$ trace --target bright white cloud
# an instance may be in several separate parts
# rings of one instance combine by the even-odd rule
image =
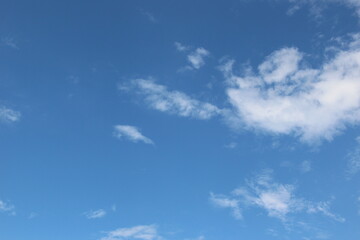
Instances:
[[[138,225],[140,226],[136,226],[128,228],[120,228],[113,231],[108,232],[105,237],[101,238],[101,240],[130,240],[134,239],[145,240],[159,240],[162,238],[157,234],[157,229],[155,225]]]
[[[20,112],[12,110],[12,109],[2,106],[0,106],[0,121],[5,122],[15,122],[20,120],[21,114]]]
[[[137,127],[128,125],[117,125],[115,126],[114,127],[114,136],[120,139],[126,139],[133,142],[143,142],[147,144],[154,144],[152,140],[142,134]]]
[[[275,182],[272,177],[271,172],[265,170],[263,173],[258,175],[253,179],[249,180],[245,186],[235,189],[229,196],[212,194],[210,196],[210,200],[217,206],[225,208],[230,208],[237,219],[241,218],[241,210],[247,207],[256,207],[262,209],[267,212],[268,216],[280,219],[285,223],[288,219],[289,215],[294,215],[297,213],[307,213],[309,214],[320,213],[337,221],[342,222],[346,220],[330,212],[329,207],[329,202],[313,202],[300,198],[295,195],[295,185],[283,184]]]
[[[83,214],[87,217],[86,218],[90,219],[94,219],[101,218],[105,217],[106,213],[106,211],[102,209],[98,209],[100,210],[91,210],[87,212],[86,212]]]
[[[221,113],[221,110],[215,106],[209,103],[199,101],[190,97],[182,92],[176,91],[169,91],[165,86],[158,84],[151,80],[141,79],[137,79],[132,81],[130,87],[134,88],[139,95],[143,96],[148,106],[159,111],[177,115],[184,117],[188,117],[200,119],[208,119],[213,117]],[[124,89],[121,86],[120,89]]]
[[[226,91],[229,101],[234,108],[232,115],[227,117],[230,124],[235,127],[245,127],[277,134],[294,134],[306,142],[316,142],[324,139],[332,140],[333,136],[345,129],[347,125],[360,124],[360,35],[353,35],[351,40],[345,49],[338,49],[334,57],[327,61],[318,69],[308,68],[303,62],[303,54],[294,48],[284,48],[276,51],[266,58],[264,62],[260,64],[257,71],[248,68],[242,75],[235,74],[233,69],[234,61],[230,60],[224,63],[221,68],[229,86]]]
[[[10,215],[16,215],[15,209],[14,205],[7,203],[1,200],[0,201],[0,214],[1,212],[6,213],[8,213]]]

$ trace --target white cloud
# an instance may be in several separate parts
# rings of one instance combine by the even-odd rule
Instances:
[[[106,211],[102,209],[98,209],[100,210],[91,210],[84,213],[85,217],[89,219],[94,219],[101,218],[105,217],[106,213]]]
[[[138,225],[140,226],[136,226],[128,228],[120,228],[113,231],[108,232],[106,236],[100,239],[103,240],[130,240],[134,239],[145,240],[159,240],[162,238],[157,234],[157,229],[155,225]]]
[[[190,64],[189,66],[186,66],[180,69],[180,71],[186,70],[190,70],[199,69],[205,65],[205,58],[209,56],[210,54],[210,52],[204,48],[203,47],[199,47],[192,51],[190,51],[191,47],[184,45],[178,42],[175,42],[174,44],[176,48],[179,52],[184,52],[188,53],[187,55],[187,59]]]
[[[191,65],[194,69],[198,69],[205,65],[205,61],[204,58],[210,55],[210,52],[207,50],[201,47],[199,48],[198,48],[194,51],[190,53],[187,57],[188,61],[192,64]]]
[[[20,120],[21,114],[20,112],[16,111],[6,107],[2,106],[0,106],[0,121],[7,122],[15,122]]]
[[[169,91],[165,86],[158,84],[151,80],[141,79],[137,79],[132,81],[131,87],[136,89],[135,90],[138,94],[144,97],[146,103],[152,108],[159,111],[177,115],[184,117],[188,117],[200,119],[208,119],[220,114],[221,110],[215,106],[209,103],[199,101],[190,97],[182,92],[176,91]],[[119,89],[125,89],[120,86]]]
[[[152,140],[142,134],[137,127],[132,126],[128,125],[118,125],[114,126],[114,136],[120,139],[122,139],[124,138],[136,143],[137,142],[143,142],[147,144],[154,144]]]
[[[16,215],[15,209],[14,205],[7,203],[1,200],[0,201],[0,214],[1,212],[6,213],[8,213],[10,215]]]
[[[337,221],[342,222],[346,220],[330,212],[329,208],[330,202],[313,202],[300,198],[295,195],[295,186],[293,185],[277,183],[273,179],[270,171],[265,171],[261,174],[257,175],[254,179],[248,180],[246,185],[236,189],[228,196],[222,195],[218,195],[211,193],[210,200],[217,206],[225,208],[230,208],[237,219],[241,218],[241,210],[247,207],[256,207],[262,209],[267,212],[268,216],[271,217],[277,218],[284,222],[288,221],[288,216],[300,213],[307,213],[309,214],[320,213]]]
[[[229,196],[220,195],[216,195],[212,193],[210,193],[210,201],[216,206],[223,208],[230,208],[234,217],[237,219],[242,219],[242,214],[239,205],[239,201],[235,199],[231,198],[227,197]]]
[[[248,69],[241,75],[235,74],[233,69],[234,61],[230,60],[226,62],[220,67],[228,83],[227,96],[234,109],[233,114],[227,117],[230,124],[235,127],[246,127],[252,129],[261,130],[275,134],[294,134],[306,142],[316,142],[324,139],[332,140],[333,136],[339,133],[349,125],[360,124],[360,34],[352,36],[352,40],[347,45],[345,49],[338,49],[334,57],[327,61],[318,69],[306,67],[302,60],[304,55],[295,48],[284,48],[276,51],[266,58],[264,62],[258,66],[258,72]]]
[[[175,42],[174,44],[176,48],[179,52],[184,52],[189,50],[189,47],[184,45],[183,44],[179,42]]]
[[[356,174],[360,171],[360,137],[357,137],[356,140],[356,146],[347,156],[348,164],[347,169],[347,173],[348,177],[350,177]]]

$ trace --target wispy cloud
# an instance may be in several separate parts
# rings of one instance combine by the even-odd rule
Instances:
[[[31,212],[28,217],[28,219],[33,219],[37,217],[38,217],[39,214],[35,212]]]
[[[153,23],[157,23],[158,21],[153,14],[154,13],[152,13],[148,11],[146,11],[142,9],[141,11],[140,9],[141,14],[146,17],[149,21]]]
[[[356,138],[356,145],[354,149],[350,152],[348,153],[347,158],[348,162],[347,167],[347,171],[346,171],[348,179],[349,178],[356,174],[360,171],[360,136]]]
[[[16,42],[14,38],[10,37],[2,37],[1,40],[1,44],[8,47],[15,49],[19,49],[19,47],[18,47]]]
[[[159,111],[177,115],[184,117],[189,117],[199,119],[209,119],[217,115],[221,114],[221,110],[215,106],[209,103],[204,102],[194,99],[183,93],[178,91],[171,91],[167,89],[167,87],[156,83],[152,80],[144,79],[138,79],[131,81],[130,86],[125,90],[134,90],[138,94],[143,97],[145,101],[149,107]],[[123,87],[119,87],[120,91],[124,89]]]
[[[231,195],[219,195],[211,193],[210,196],[210,200],[217,206],[225,208],[230,208],[235,218],[240,219],[242,218],[241,210],[244,208],[254,207],[262,209],[267,212],[268,216],[280,219],[281,221],[285,223],[289,220],[289,215],[293,216],[299,213],[304,213],[311,214],[320,213],[332,219],[343,223],[345,219],[333,213],[329,210],[330,206],[330,202],[313,202],[300,198],[295,195],[295,186],[288,184],[282,184],[275,181],[273,179],[271,171],[267,170],[257,176],[253,179],[247,180],[247,184],[232,191]]]
[[[210,54],[210,52],[206,49],[202,47],[199,47],[192,51],[190,46],[187,46],[179,42],[175,42],[175,46],[178,51],[187,53],[187,59],[190,65],[182,69],[192,70],[196,70],[199,69],[205,65],[205,58],[209,56]]]
[[[128,125],[118,125],[114,126],[114,133],[113,131],[114,136],[120,139],[126,139],[133,142],[143,142],[147,144],[154,144],[152,140],[149,138],[144,136],[137,127]]]
[[[0,214],[1,212],[6,213],[13,216],[16,215],[15,208],[15,206],[9,203],[3,202],[5,201],[0,200]]]
[[[302,173],[306,173],[311,171],[312,169],[312,165],[310,161],[306,160],[304,161],[300,164],[300,170]]]
[[[210,193],[210,200],[215,206],[223,208],[230,208],[233,216],[237,219],[242,219],[243,217],[240,208],[240,204],[239,200],[223,195],[216,194]]]
[[[360,0],[288,0],[291,4],[291,6],[289,10],[288,9],[288,14],[291,15],[304,6],[309,6],[311,14],[316,17],[321,17],[324,9],[328,4],[339,4],[350,7],[355,9],[359,17],[360,15]]]
[[[158,240],[162,239],[159,235],[157,231],[157,227],[154,225],[138,225],[140,226],[136,226],[127,228],[119,228],[115,230],[106,233],[106,236],[101,238],[101,240],[130,240],[134,239],[143,240]]]
[[[255,72],[251,67],[239,74],[235,74],[233,69],[234,61],[230,60],[224,62],[220,68],[226,79],[229,87],[226,91],[229,100],[233,107],[233,115],[229,117],[229,123],[234,127],[245,127],[277,134],[294,134],[305,142],[311,143],[318,142],[324,139],[332,140],[333,136],[341,132],[348,125],[360,123],[360,82],[358,78],[360,74],[360,34],[352,35],[352,40],[344,47],[335,51],[334,57],[324,63],[321,67],[316,69],[307,67],[303,62],[303,55],[297,48],[284,48],[274,52],[266,58]]]
[[[179,52],[184,52],[189,50],[189,47],[184,45],[183,44],[179,42],[175,42],[174,44],[176,48]]]
[[[21,114],[20,112],[13,110],[4,106],[0,106],[0,122],[16,122],[20,120]]]
[[[106,212],[106,211],[102,209],[97,209],[99,210],[91,210],[84,213],[85,217],[89,219],[96,219],[105,217],[107,213]]]

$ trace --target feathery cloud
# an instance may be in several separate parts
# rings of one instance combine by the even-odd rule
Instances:
[[[0,201],[0,214],[1,212],[8,213],[10,215],[16,215],[15,209],[14,205],[7,203],[1,200]]]
[[[293,14],[303,6],[305,5],[310,6],[310,8],[311,14],[317,17],[320,17],[325,6],[329,4],[341,4],[355,9],[358,16],[360,17],[360,0],[288,0],[292,5],[290,9],[288,10],[288,14],[291,15]]]
[[[159,240],[162,238],[157,234],[157,229],[155,225],[138,225],[140,226],[136,226],[128,228],[119,228],[113,231],[107,232],[107,236],[106,236],[100,239],[102,240],[130,240],[134,239],[143,240]]]
[[[85,217],[89,219],[94,219],[101,218],[105,217],[106,213],[106,211],[102,209],[98,209],[100,210],[91,210],[84,213]]]
[[[354,149],[350,152],[348,153],[347,158],[348,162],[347,167],[347,174],[348,178],[349,178],[356,174],[360,171],[360,137],[357,137],[356,140],[356,145]]]
[[[182,92],[176,91],[170,91],[164,86],[156,83],[152,80],[142,79],[136,79],[136,80],[131,81],[130,89],[131,88],[137,92],[140,96],[144,97],[145,102],[147,103],[149,107],[159,111],[181,116],[184,117],[189,117],[199,119],[209,119],[217,115],[221,114],[221,110],[215,106],[209,103],[199,101],[190,97]],[[120,89],[124,89],[121,86]]]
[[[330,202],[313,202],[300,198],[295,195],[295,186],[293,185],[279,183],[273,180],[271,171],[265,171],[257,176],[254,179],[248,180],[245,186],[233,190],[229,196],[225,195],[210,194],[210,200],[217,206],[224,208],[230,208],[235,218],[240,219],[242,218],[241,210],[247,207],[254,207],[262,209],[267,212],[268,216],[271,217],[277,218],[284,222],[287,222],[290,215],[294,215],[298,213],[304,213],[311,214],[320,213],[332,219],[343,223],[345,219],[332,213],[330,210]]]
[[[4,106],[0,106],[0,121],[5,122],[15,122],[20,120],[21,114],[20,112],[13,110]]]
[[[10,37],[2,37],[0,42],[2,46],[3,45],[14,49],[19,49],[19,48],[14,38]]]
[[[143,142],[147,144],[154,144],[152,140],[150,138],[146,137],[141,133],[137,127],[128,125],[118,125],[114,126],[114,133],[113,131],[114,136],[120,139],[122,139],[124,138],[128,140],[136,143],[137,142]]]

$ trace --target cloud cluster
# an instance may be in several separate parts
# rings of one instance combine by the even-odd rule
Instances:
[[[220,195],[211,193],[210,198],[212,203],[219,207],[226,208],[230,208],[235,218],[239,219],[243,219],[242,210],[246,208],[253,207],[259,208],[265,211],[269,217],[277,218],[284,222],[288,221],[290,215],[292,215],[303,213],[309,214],[320,213],[337,221],[344,223],[345,219],[334,214],[329,210],[330,206],[330,202],[313,202],[300,198],[295,195],[295,186],[293,185],[279,183],[273,180],[271,171],[265,171],[258,175],[253,179],[247,181],[246,185],[232,191],[230,195]]]
[[[228,84],[226,93],[233,108],[233,116],[229,117],[229,121],[234,127],[244,126],[251,129],[260,130],[276,134],[294,134],[306,142],[311,142],[323,140],[332,140],[333,136],[345,129],[347,125],[360,124],[360,34],[352,35],[352,40],[346,44],[345,48],[337,50],[334,57],[328,60],[319,68],[310,68],[303,62],[303,55],[297,48],[283,48],[271,54],[254,70],[250,68],[240,74],[235,74],[233,68],[234,60],[227,60],[220,68]]]
[[[133,142],[143,142],[147,144],[154,144],[152,140],[141,133],[137,127],[128,125],[117,125],[115,126],[114,127],[114,133],[113,131],[114,136],[120,139],[126,139]]]
[[[152,80],[146,79],[138,79],[131,81],[130,88],[134,89],[140,96],[142,96],[149,107],[159,111],[177,115],[184,117],[189,117],[199,119],[208,119],[221,113],[221,110],[215,106],[209,103],[198,101],[179,91],[170,91],[164,86],[156,83]]]
[[[107,232],[106,236],[101,238],[101,240],[130,240],[134,239],[143,240],[159,240],[162,238],[158,235],[157,231],[157,227],[154,225],[138,225],[140,226],[136,226],[128,228],[121,228],[108,232]]]

